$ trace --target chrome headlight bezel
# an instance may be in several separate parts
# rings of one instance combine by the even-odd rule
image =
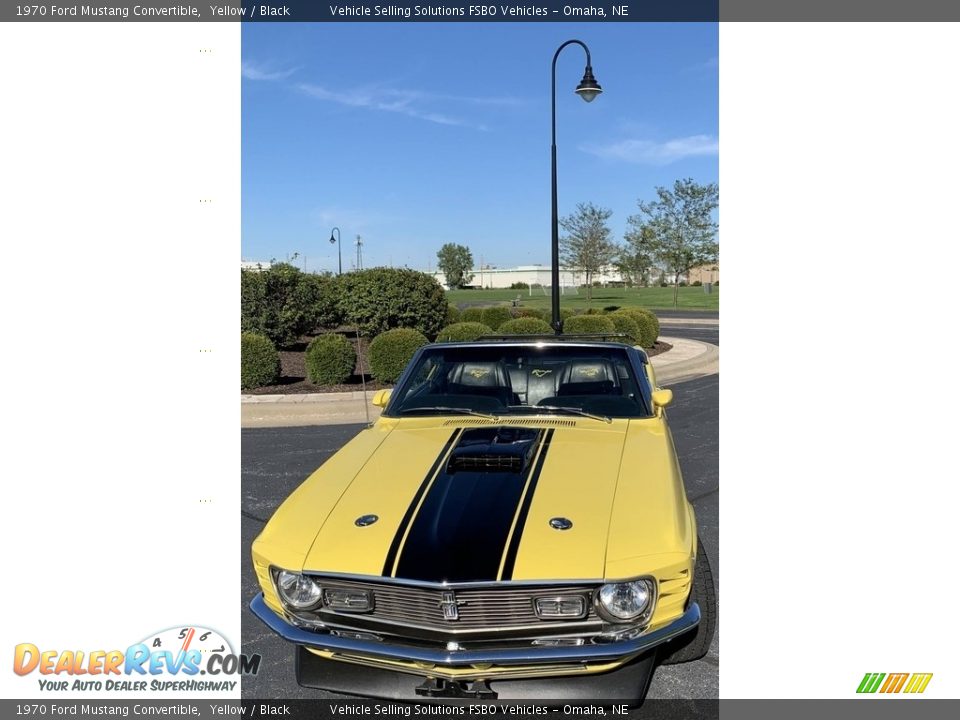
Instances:
[[[299,611],[313,609],[322,603],[322,587],[311,577],[305,574],[280,568],[273,568],[271,573],[275,590],[282,604],[289,609]],[[291,587],[289,583],[291,579],[296,583],[295,588],[296,595],[290,595]]]
[[[594,607],[599,617],[607,622],[619,625],[644,625],[649,622],[655,610],[658,596],[658,582],[653,576],[643,576],[633,579],[605,584],[596,590],[594,597]],[[608,608],[603,599],[604,589],[630,585],[642,587],[647,595],[646,601],[636,612],[629,614],[618,614]]]

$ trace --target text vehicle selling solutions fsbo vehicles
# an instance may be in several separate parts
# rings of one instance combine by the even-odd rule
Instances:
[[[673,391],[658,388],[650,361],[641,349],[617,342],[580,337],[552,337],[427,345],[417,352],[393,391],[379,391],[373,398],[384,413],[318,469],[280,506],[253,545],[253,560],[262,591],[251,603],[255,614],[295,647],[295,671],[300,685],[356,695],[395,699],[460,698],[562,701],[592,699],[642,701],[656,664],[703,657],[713,636],[716,610],[713,580],[686,494],[665,411]]]

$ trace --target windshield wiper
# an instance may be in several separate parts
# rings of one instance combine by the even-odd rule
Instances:
[[[401,409],[399,413],[404,414],[418,412],[432,412],[436,411],[457,414],[463,414],[481,417],[491,420],[498,420],[498,416],[467,408],[443,406],[426,406],[424,407],[418,407]]]
[[[613,423],[610,417],[589,412],[577,407],[535,405],[537,406],[517,405],[510,405],[507,409],[518,409],[541,410],[555,412],[564,412],[574,414],[609,423]]]

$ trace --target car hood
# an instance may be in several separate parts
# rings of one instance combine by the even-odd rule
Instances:
[[[475,421],[426,423],[422,419],[401,421],[364,431],[311,476],[279,509],[257,543],[283,548],[308,571],[389,577],[426,582],[474,582],[607,577],[606,560],[611,541],[619,556],[642,555],[647,551],[628,538],[634,515],[615,510],[627,438],[638,434],[626,419],[607,424],[594,421],[560,421],[524,427]],[[643,467],[629,467],[630,485],[644,484]],[[619,493],[631,502],[643,497],[642,490],[621,487]],[[661,543],[650,551],[662,551],[664,531],[645,534]],[[653,439],[651,433],[642,430],[640,438]]]

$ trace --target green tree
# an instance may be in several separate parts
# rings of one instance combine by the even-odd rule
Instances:
[[[453,243],[445,243],[437,253],[438,263],[438,268],[444,273],[448,286],[452,289],[460,288],[470,283],[474,277],[471,272],[473,265],[473,257],[468,247]]]
[[[561,219],[559,224],[567,234],[560,238],[560,253],[563,264],[568,268],[581,271],[585,276],[588,300],[592,300],[593,275],[612,264],[617,252],[617,246],[610,240],[611,232],[606,222],[613,215],[611,210],[594,206],[593,203],[579,203],[574,213]]]
[[[662,267],[673,276],[675,307],[677,302],[680,277],[696,266],[717,261],[718,248],[717,237],[718,226],[712,216],[718,205],[719,189],[716,183],[702,185],[689,178],[675,181],[672,189],[656,187],[657,199],[649,202],[638,201],[640,214],[628,217],[629,230],[626,235],[637,234],[642,238],[645,232],[650,238],[651,254]]]
[[[627,244],[620,248],[615,264],[622,277],[627,284],[642,286],[646,287],[650,284],[651,272],[655,263],[653,247],[653,233],[651,228],[647,227],[634,228],[628,229],[624,236]]]

